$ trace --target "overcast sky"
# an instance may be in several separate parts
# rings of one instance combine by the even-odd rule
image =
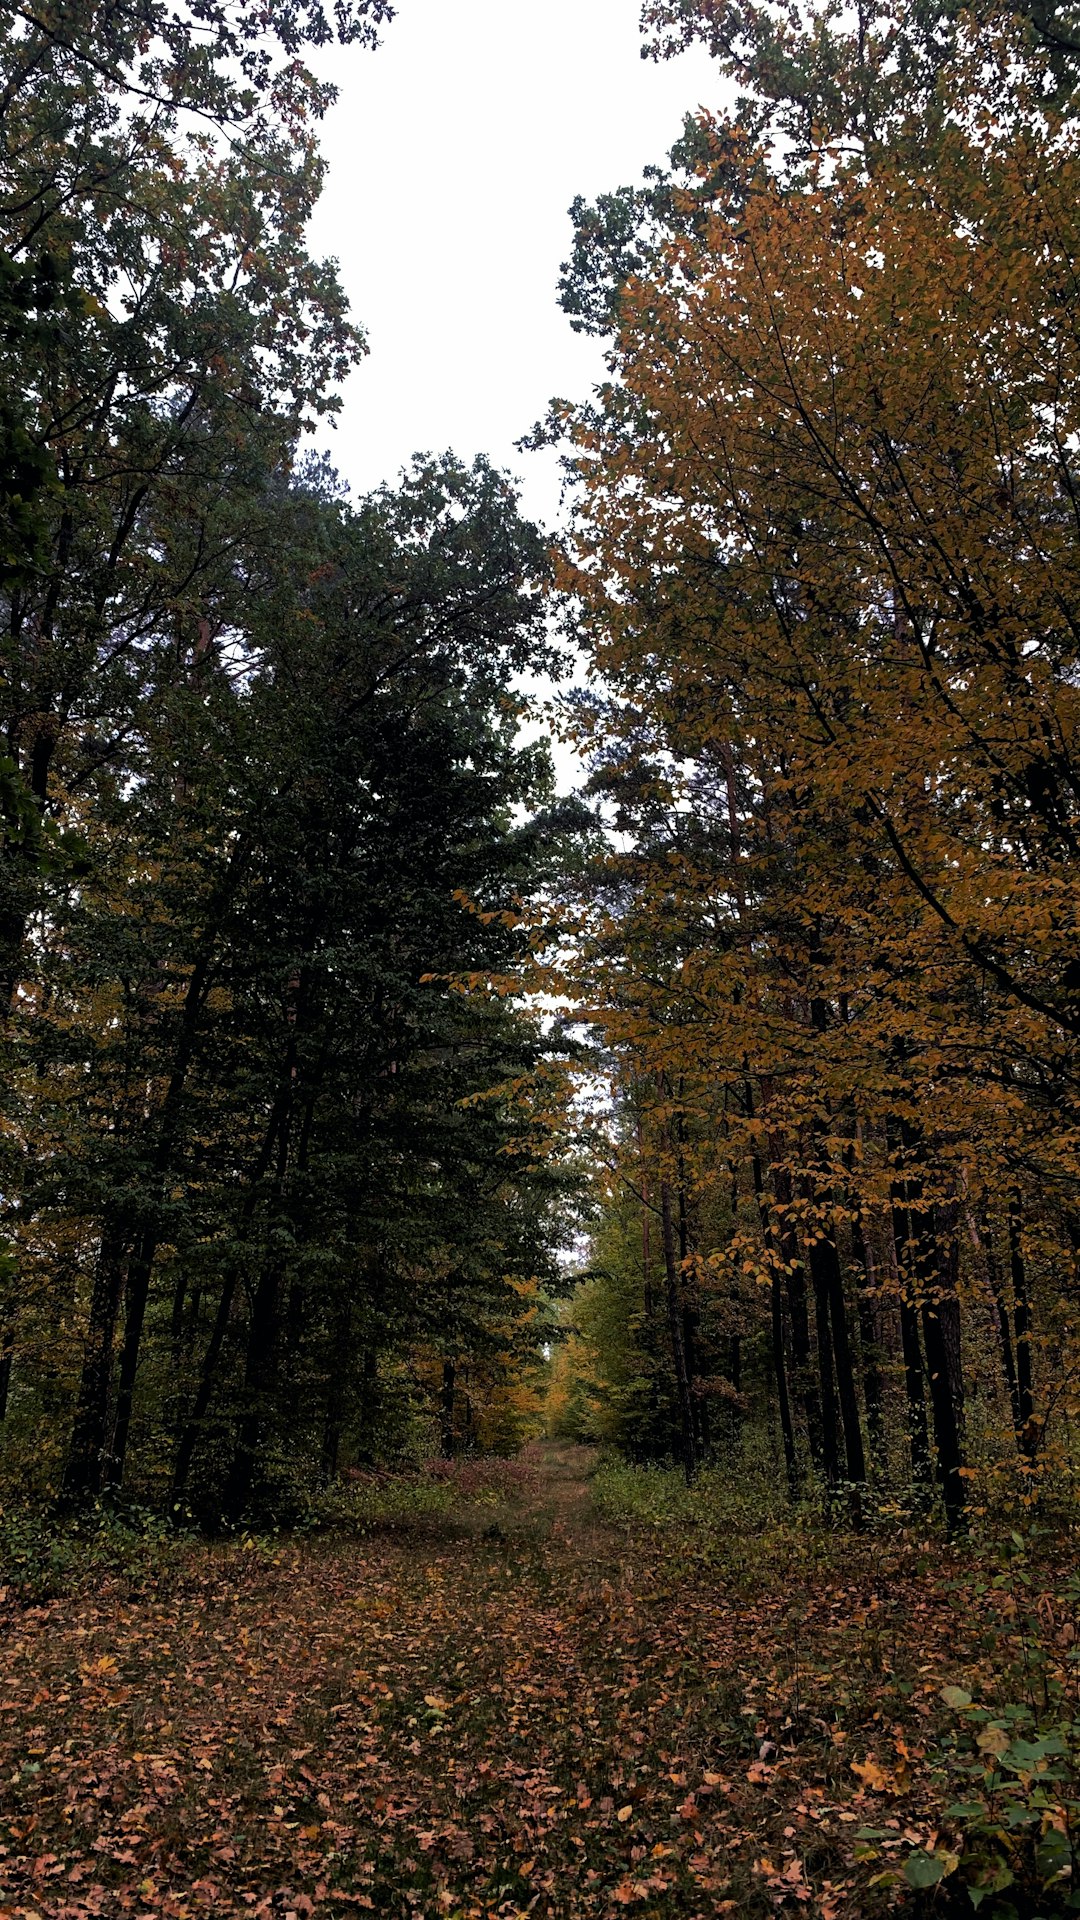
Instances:
[[[645,164],[665,159],[687,112],[718,99],[714,71],[698,51],[659,66],[639,58],[638,0],[403,0],[378,52],[336,52],[329,67],[341,95],[322,132],[330,175],[311,235],[314,251],[337,256],[355,316],[367,330],[371,354],[349,383],[331,455],[355,493],[393,479],[414,451],[451,449],[466,459],[481,451],[523,477],[525,509],[550,526],[556,516],[558,485],[552,457],[517,454],[513,444],[545,411],[550,397],[584,398],[603,370],[598,344],[574,334],[555,301],[558,272],[571,244],[570,201],[637,181]]]

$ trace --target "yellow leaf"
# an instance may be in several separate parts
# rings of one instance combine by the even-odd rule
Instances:
[[[892,1785],[890,1777],[882,1767],[869,1756],[864,1762],[853,1761],[850,1768],[862,1781],[864,1785],[872,1791],[881,1792],[889,1791]]]

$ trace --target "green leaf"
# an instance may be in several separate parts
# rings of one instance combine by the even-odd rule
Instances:
[[[1036,1869],[1043,1883],[1050,1880],[1072,1867],[1072,1849],[1068,1836],[1056,1828],[1048,1828],[1039,1841],[1035,1850]]]
[[[973,1705],[972,1696],[963,1688],[953,1685],[946,1685],[940,1689],[940,1696],[946,1705],[957,1710],[965,1709]]]
[[[904,1869],[905,1876],[909,1884],[915,1889],[927,1889],[937,1884],[944,1876],[944,1863],[934,1855],[928,1853],[923,1849],[915,1849],[906,1861]]]

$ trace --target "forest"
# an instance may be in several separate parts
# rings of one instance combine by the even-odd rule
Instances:
[[[561,458],[561,524],[534,526],[514,478],[489,459],[421,452],[394,481],[355,497],[328,452],[344,379],[369,351],[335,265],[310,250],[335,44],[376,63],[405,0],[38,0],[0,8],[0,1050],[0,1920],[353,1914],[705,1920],[718,1913],[1055,1920],[1080,1908],[1080,625],[1080,11],[1052,0],[644,0],[642,57],[706,48],[717,92],[639,183],[573,203],[558,298],[569,325],[601,343],[606,376],[586,403],[556,399],[520,448]]]

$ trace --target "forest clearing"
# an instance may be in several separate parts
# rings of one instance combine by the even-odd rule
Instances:
[[[977,1557],[913,1537],[903,1543],[759,1527],[705,1538],[628,1518],[615,1487],[595,1499],[590,1450],[545,1443],[509,1463],[467,1463],[440,1484],[415,1485],[396,1515],[355,1536],[176,1547],[163,1565],[89,1585],[73,1606],[55,1598],[7,1618],[0,1700],[0,1911],[19,1920],[222,1915],[677,1916],[883,1913],[932,1874],[951,1802],[971,1799],[991,1753],[1001,1773],[1000,1799],[1028,1815],[1026,1892],[1034,1892],[1046,1791],[1004,1761],[1070,1668],[1080,1591],[1073,1569],[1019,1553],[990,1580]],[[968,1815],[969,1842],[983,1867],[999,1850]]]

